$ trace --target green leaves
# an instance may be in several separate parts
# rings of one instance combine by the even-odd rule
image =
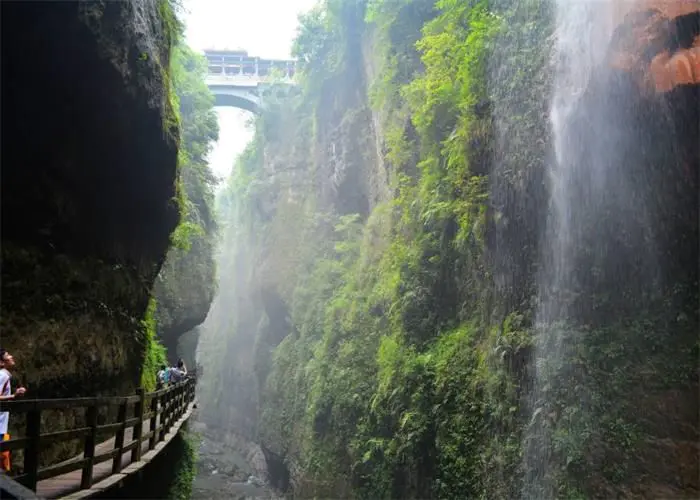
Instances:
[[[172,101],[177,102],[180,120],[182,140],[178,157],[179,174],[178,191],[182,220],[171,236],[172,246],[187,252],[194,238],[212,237],[215,224],[212,216],[213,190],[216,180],[210,172],[207,162],[207,157],[218,137],[218,123],[214,108],[214,98],[205,83],[206,69],[206,60],[184,44],[180,43],[174,47],[171,63],[171,81],[174,92]]]
[[[192,239],[195,237],[203,237],[205,234],[204,229],[196,223],[185,221],[178,225],[171,235],[171,242],[174,247],[187,253],[190,249],[192,244]]]
[[[157,325],[155,316],[156,308],[156,300],[152,297],[148,305],[145,318],[142,322],[142,327],[145,333],[145,352],[141,375],[141,385],[147,392],[154,391],[156,387],[156,383],[157,373],[161,365],[167,365],[167,360],[166,349],[160,342],[157,336]]]
[[[496,413],[483,398],[484,377],[506,377],[491,373],[478,353],[477,327],[457,319],[458,277],[450,277],[458,263],[476,267],[483,244],[488,178],[472,173],[469,141],[476,137],[489,141],[490,126],[473,114],[474,105],[484,98],[484,62],[497,22],[486,8],[486,3],[438,2],[442,12],[425,26],[423,37],[416,45],[422,56],[424,75],[402,82],[411,72],[413,41],[419,34],[409,29],[417,16],[433,17],[432,2],[370,2],[366,18],[386,31],[384,53],[389,61],[375,105],[390,104],[409,112],[418,136],[414,141],[406,136],[405,120],[392,120],[385,134],[390,149],[389,158],[396,169],[397,197],[386,208],[392,213],[381,237],[389,240],[385,251],[375,260],[357,259],[368,252],[369,232],[354,215],[335,221],[332,253],[318,252],[312,278],[300,280],[294,296],[304,297],[293,315],[301,337],[279,347],[280,361],[275,364],[268,388],[292,407],[306,424],[292,439],[303,451],[308,477],[317,478],[327,472],[326,459],[342,464],[348,451],[359,478],[355,487],[369,497],[426,496],[436,492],[443,497],[461,497],[480,492],[479,457],[485,442],[484,406]],[[334,1],[304,17],[295,50],[312,85],[344,74],[352,20],[348,1]],[[289,380],[302,378],[304,411],[280,390]],[[425,485],[392,486],[391,477],[427,477]],[[408,175],[399,170],[418,157],[418,175]],[[319,87],[308,87],[308,98],[322,99]],[[505,403],[506,414],[513,415],[513,400]],[[471,303],[467,315],[477,315],[477,303]],[[381,313],[374,319],[371,310],[381,304]],[[293,353],[295,362],[285,358]]]

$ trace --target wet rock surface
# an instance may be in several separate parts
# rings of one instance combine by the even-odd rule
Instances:
[[[229,439],[220,432],[210,428],[200,421],[195,421],[193,427],[199,444],[197,466],[197,473],[192,492],[192,500],[202,500],[220,498],[239,500],[248,499],[280,499],[285,498],[276,494],[267,484],[264,471],[259,470],[259,465],[247,458],[252,456],[249,450],[241,450],[237,441]]]

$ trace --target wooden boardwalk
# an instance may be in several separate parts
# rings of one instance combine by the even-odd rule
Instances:
[[[78,470],[38,482],[37,487],[37,495],[41,498],[51,499],[62,498],[73,500],[87,498],[110,488],[123,480],[128,476],[139,470],[156,457],[161,450],[174,438],[182,425],[191,415],[194,403],[191,403],[187,411],[174,425],[163,441],[156,444],[154,449],[150,450],[149,439],[143,442],[144,453],[140,461],[132,464],[131,459],[131,451],[123,452],[121,459],[122,472],[112,475],[112,461],[103,462],[93,467],[93,479],[96,483],[88,490],[80,490],[82,471]],[[113,450],[115,445],[114,437],[96,446],[95,453],[100,454]],[[133,440],[133,427],[125,430],[125,442]],[[143,423],[142,432],[144,436],[149,432],[150,420]],[[63,463],[77,462],[83,459],[85,455],[80,455]]]
[[[157,456],[177,434],[181,427],[189,419],[194,407],[194,380],[188,380],[173,387],[152,393],[118,398],[78,398],[71,400],[40,400],[3,404],[2,409],[27,413],[27,431],[25,436],[0,443],[0,450],[24,449],[24,474],[13,478],[36,492],[39,498],[51,499],[58,498],[73,499],[88,498],[118,485],[128,476],[139,471]],[[49,433],[39,433],[41,409],[72,408],[85,407],[87,427]],[[43,441],[48,442],[84,436],[84,453],[63,462],[42,468],[38,467],[38,452]],[[120,408],[118,422],[97,426],[97,408],[116,404]],[[98,431],[114,431],[113,436],[99,444],[95,442]],[[134,418],[128,418],[128,405],[134,406]]]

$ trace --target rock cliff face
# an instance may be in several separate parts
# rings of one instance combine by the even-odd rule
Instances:
[[[168,251],[163,267],[155,282],[154,291],[157,302],[156,316],[158,335],[168,352],[169,361],[174,364],[179,357],[183,357],[188,369],[194,368],[194,359],[197,341],[196,327],[205,321],[215,293],[215,271],[214,256],[215,228],[208,228],[205,234],[193,237],[189,249],[185,250],[172,248]],[[189,341],[181,342],[186,334]]]
[[[169,238],[179,219],[176,191],[178,132],[168,95],[168,69],[174,18],[167,1],[139,0],[128,2],[2,2],[2,299],[1,314],[2,342],[18,359],[17,377],[33,397],[59,397],[130,393],[138,385],[145,352],[145,338],[142,323],[153,285],[169,245]]]
[[[207,157],[218,134],[217,116],[214,110],[214,98],[205,83],[207,67],[206,59],[183,44],[178,44],[173,52],[172,69],[172,83],[179,107],[182,141],[180,147],[180,186],[183,210],[182,222],[172,236],[173,245],[169,250],[154,287],[156,306],[155,316],[158,336],[166,346],[172,364],[180,356],[188,357],[187,366],[193,367],[196,344],[196,331],[192,343],[185,342],[184,352],[180,352],[177,345],[183,335],[204,321],[209,310],[216,286],[214,251],[218,232],[213,212],[214,186],[217,181],[209,169]]]

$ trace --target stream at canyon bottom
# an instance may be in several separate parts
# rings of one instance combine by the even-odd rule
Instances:
[[[197,468],[197,473],[193,486],[191,500],[206,500],[224,498],[233,500],[266,499],[282,500],[284,497],[279,496],[270,488],[265,485],[259,486],[248,481],[248,477],[255,476],[255,472],[242,453],[238,451],[217,433],[195,417],[195,421],[191,425],[193,436],[198,445]]]

